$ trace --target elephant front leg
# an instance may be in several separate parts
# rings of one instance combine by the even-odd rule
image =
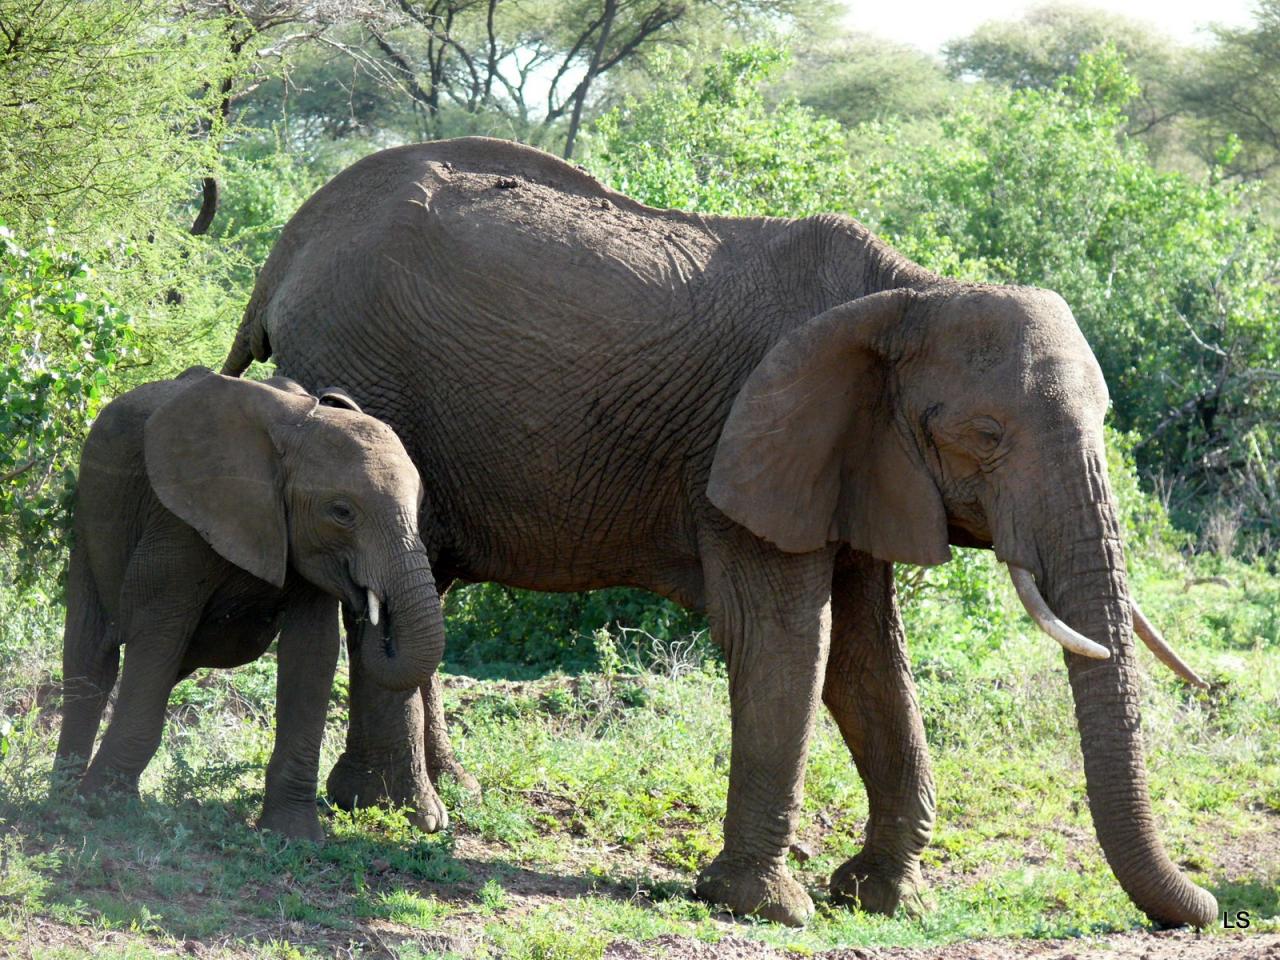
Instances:
[[[424,740],[428,773],[433,784],[438,788],[441,774],[447,774],[453,777],[463,791],[474,799],[479,798],[481,791],[480,784],[461,764],[456,758],[448,734],[443,704],[443,686],[438,670],[432,677],[430,684],[421,688],[425,723]]]
[[[289,836],[319,842],[325,839],[316,808],[319,757],[339,647],[336,601],[317,589],[299,589],[284,615],[278,650],[276,742],[267,770],[264,809],[258,826]]]
[[[377,685],[362,667],[359,654],[350,655],[350,689],[349,722],[346,747],[327,779],[327,789],[330,799],[340,808],[350,810],[386,803],[409,808],[412,821],[427,833],[442,830],[448,825],[447,813],[433,785],[427,763],[423,698],[418,690],[392,691]]]
[[[891,915],[900,905],[919,911],[922,885],[919,868],[920,855],[930,839],[935,815],[935,795],[924,729],[912,679],[895,593],[891,564],[845,548],[837,559],[832,591],[832,634],[823,697],[849,748],[868,794],[869,812],[863,849],[834,872],[829,885],[833,901],[855,903],[869,911]]]
[[[732,742],[723,852],[699,875],[694,894],[735,911],[794,926],[805,924],[815,910],[810,896],[789,872],[786,862],[802,801],[807,748],[819,700],[829,634],[830,552],[787,556],[742,532],[704,556],[712,634],[725,650],[730,683]]]

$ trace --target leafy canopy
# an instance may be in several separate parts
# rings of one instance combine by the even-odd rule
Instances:
[[[33,581],[61,552],[63,531],[68,527],[80,442],[121,363],[129,356],[133,335],[130,318],[98,294],[95,274],[81,258],[56,244],[51,232],[42,243],[28,246],[18,242],[11,230],[0,225],[0,547],[17,560],[20,579]]]
[[[1280,239],[1251,206],[1248,189],[1156,170],[1141,142],[1126,133],[1125,108],[1138,90],[1114,48],[1083,56],[1075,72],[1050,88],[981,95],[945,121],[941,144],[907,143],[893,125],[865,128],[857,142],[880,159],[863,174],[860,190],[870,219],[909,255],[930,267],[974,279],[1034,284],[1056,290],[1067,300],[1101,364],[1111,391],[1115,425],[1143,437],[1135,453],[1148,477],[1161,482],[1178,521],[1194,529],[1225,503],[1234,504],[1255,549],[1273,548],[1280,533],[1275,423],[1280,422],[1280,343],[1273,319],[1280,313]]]
[[[218,44],[218,23],[171,20],[163,3],[128,0],[7,0],[0,22],[0,215],[19,236],[38,235],[47,221],[56,221],[62,234],[80,241],[98,242],[123,235],[146,236],[164,228],[175,200],[190,195],[200,174],[215,164],[216,138],[192,135],[211,121],[207,92],[231,69]]]
[[[842,196],[851,179],[851,163],[841,126],[790,99],[769,107],[762,86],[787,62],[784,53],[756,44],[725,53],[721,61],[703,68],[693,84],[674,82],[657,87],[650,95],[610,111],[598,121],[584,161],[594,173],[617,190],[650,205],[729,215],[804,215],[830,209],[834,197]]]

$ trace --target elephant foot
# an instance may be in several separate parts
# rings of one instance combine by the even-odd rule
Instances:
[[[453,778],[462,792],[469,798],[476,801],[480,800],[482,796],[482,789],[477,779],[472,775],[455,759],[451,757],[446,760],[435,763],[429,762],[429,774],[431,782],[438,788],[441,774],[446,774]]]
[[[329,775],[326,786],[329,798],[338,808],[350,811],[382,804],[405,807],[411,822],[428,834],[445,829],[449,821],[447,812],[432,784],[424,765],[411,763],[386,765],[392,769],[376,769],[352,759],[344,752]]]
[[[830,896],[833,903],[855,906],[867,912],[892,916],[901,905],[911,917],[920,917],[924,911],[922,899],[923,883],[917,863],[905,869],[899,865],[889,866],[866,855],[865,851],[849,859],[834,872],[829,883]]]
[[[125,800],[136,800],[140,798],[139,785],[139,775],[131,775],[117,770],[91,765],[87,773],[75,788],[75,794],[88,799],[95,799],[109,796]]]
[[[272,831],[289,838],[311,841],[319,844],[325,842],[325,835],[314,803],[307,805],[277,805],[264,807],[263,813],[257,824],[259,829]]]
[[[803,926],[814,914],[814,902],[783,864],[732,860],[722,854],[702,871],[693,890],[695,896],[706,901],[722,905],[738,915],[751,915],[793,927]]]

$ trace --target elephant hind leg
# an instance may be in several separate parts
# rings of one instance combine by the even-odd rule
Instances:
[[[108,622],[83,550],[73,549],[70,561],[62,658],[63,678],[62,720],[55,766],[56,775],[76,782],[84,773],[91,755],[103,712],[118,675],[120,655],[118,635]]]
[[[935,810],[935,795],[927,746],[895,596],[892,565],[846,548],[837,557],[832,593],[832,631],[823,698],[852,755],[867,792],[869,813],[863,850],[836,870],[829,883],[832,897],[877,913],[892,914],[900,904],[919,909],[919,858],[931,836]]]

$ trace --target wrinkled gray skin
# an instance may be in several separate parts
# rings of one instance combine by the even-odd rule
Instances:
[[[1160,924],[1207,924],[1217,915],[1214,898],[1184,878],[1163,853],[1147,795],[1128,581],[1103,449],[1104,379],[1066,304],[1054,293],[1030,288],[959,285],[907,262],[848,217],[821,216],[800,220],[707,217],[643,207],[546,154],[502,141],[469,139],[389,149],[358,162],[313,196],[292,220],[263,270],[224,372],[235,374],[270,354],[285,373],[309,385],[341,379],[368,409],[395,427],[427,481],[426,543],[438,576],[556,591],[636,584],[706,612],[729,665],[733,744],[723,851],[701,874],[696,892],[735,910],[794,924],[810,916],[813,902],[784,865],[801,801],[807,744],[820,702],[839,725],[867,790],[870,808],[865,848],[833,874],[831,894],[888,913],[920,886],[919,857],[934,824],[934,790],[891,577],[892,564],[945,562],[951,544],[992,546],[1000,559],[1031,570],[1058,616],[1112,651],[1105,662],[1067,655],[1095,827],[1111,868],[1137,905]]]
[[[63,656],[64,712],[57,764],[88,795],[112,788],[136,793],[139,776],[159,745],[167,700],[174,684],[198,667],[233,667],[258,658],[279,633],[276,744],[267,772],[263,826],[292,836],[322,840],[315,800],[320,744],[338,651],[338,601],[353,613],[361,665],[372,681],[398,690],[429,683],[443,651],[443,626],[435,583],[417,525],[422,490],[417,472],[396,435],[337,391],[320,400],[281,377],[262,385],[193,368],[176,379],[141,386],[110,403],[97,419],[83,449],[69,582]],[[128,652],[114,713],[92,763],[85,770],[108,695],[116,681],[122,643]],[[383,601],[379,627],[366,623],[368,589]],[[433,815],[443,821],[444,810],[436,799]]]

